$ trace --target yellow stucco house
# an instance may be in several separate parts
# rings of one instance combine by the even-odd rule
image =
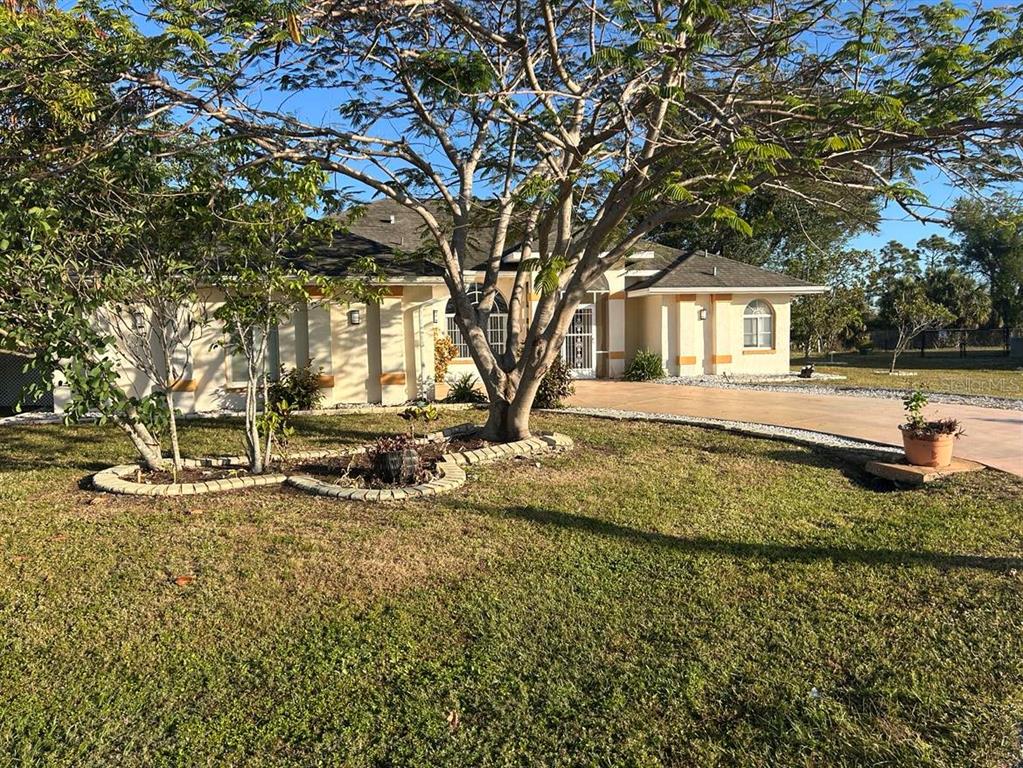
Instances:
[[[669,375],[782,373],[789,370],[790,301],[797,295],[825,292],[829,289],[710,253],[687,253],[657,244],[644,242],[634,252],[606,272],[577,311],[562,354],[579,378],[613,378],[622,376],[627,361],[641,348],[658,353]],[[305,270],[327,276],[341,276],[355,258],[372,254],[386,277],[386,292],[380,304],[337,304],[313,301],[296,312],[270,339],[270,370],[311,363],[320,370],[324,407],[350,403],[396,404],[433,395],[434,339],[440,333],[451,337],[460,353],[449,368],[449,377],[476,371],[448,307],[448,295],[438,265],[397,255],[414,251],[424,238],[417,214],[387,199],[369,205],[364,216],[346,232],[298,261]],[[181,411],[208,411],[241,407],[245,364],[224,353],[222,329],[210,326],[190,345],[185,376],[176,387],[176,400]],[[498,286],[503,295],[490,319],[491,343],[501,346],[505,331],[505,303],[519,256],[514,248],[507,253]],[[127,367],[122,372],[130,387],[143,394],[148,384]],[[56,389],[54,406],[59,409],[69,393]],[[467,270],[466,280],[482,279],[482,273]],[[205,299],[215,305],[215,295]]]

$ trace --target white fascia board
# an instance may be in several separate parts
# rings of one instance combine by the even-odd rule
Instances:
[[[646,270],[638,269],[640,270],[626,268],[624,277],[651,277],[660,274],[662,270],[652,270],[648,269]]]
[[[625,256],[626,261],[643,260],[649,260],[653,259],[655,255],[653,251],[642,251],[629,254]]]
[[[668,294],[711,294],[722,293],[745,294],[787,294],[791,295],[814,294],[820,294],[830,292],[832,288],[825,286],[744,287],[713,286],[713,287],[659,288],[648,288],[626,291],[627,296],[659,295]]]

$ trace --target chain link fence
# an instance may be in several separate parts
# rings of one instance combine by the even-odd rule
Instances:
[[[25,371],[26,365],[30,362],[29,358],[23,356],[0,352],[0,415],[14,413],[24,390],[29,384],[41,382],[40,374],[33,370]],[[22,410],[53,410],[54,403],[52,392],[48,392],[43,397],[36,401],[22,404]]]
[[[1011,346],[1011,336],[1009,328],[993,329],[960,329],[929,330],[919,333],[911,340],[906,352],[916,350],[921,357],[985,357],[1009,355]],[[876,350],[891,351],[895,348],[898,338],[898,332],[892,329],[871,331],[871,340]]]

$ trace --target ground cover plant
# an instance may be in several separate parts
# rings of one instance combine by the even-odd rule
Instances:
[[[148,499],[101,496],[78,487],[92,471],[133,457],[113,427],[0,427],[0,754],[12,763],[102,765],[333,763],[347,765],[805,765],[1006,766],[1019,757],[1023,701],[1023,482],[988,470],[914,492],[895,492],[832,455],[781,443],[691,428],[536,414],[535,429],[562,431],[577,440],[573,452],[470,469],[477,481],[448,496],[398,505],[360,505],[278,489],[259,489],[204,498]],[[394,415],[295,418],[295,449],[363,444],[393,427]],[[241,434],[236,421],[185,421],[180,439],[186,456],[237,452]],[[466,413],[442,413],[438,428],[466,420]]]

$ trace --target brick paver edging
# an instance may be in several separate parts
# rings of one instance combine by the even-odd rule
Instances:
[[[306,476],[297,475],[287,477],[286,484],[310,493],[344,499],[363,501],[395,501],[427,497],[451,491],[464,485],[467,478],[463,467],[467,465],[478,465],[516,457],[533,455],[554,451],[571,449],[574,443],[568,436],[557,433],[537,435],[528,439],[486,447],[474,450],[443,455],[436,467],[439,476],[425,483],[403,488],[381,489],[369,489],[349,488],[334,485]]]
[[[303,475],[275,474],[218,479],[196,483],[150,484],[135,482],[132,478],[142,469],[136,464],[117,465],[101,471],[93,477],[93,485],[97,490],[124,495],[155,496],[185,496],[272,485],[288,484],[311,493],[355,500],[382,501],[422,497],[452,490],[464,484],[466,479],[462,465],[487,463],[492,461],[554,450],[568,450],[573,444],[569,437],[555,433],[539,435],[525,440],[458,453],[445,454],[437,464],[438,477],[420,485],[396,489],[366,489],[346,488],[325,483]],[[246,467],[247,460],[244,455],[182,460],[185,468],[211,467]],[[360,446],[353,448],[324,449],[289,453],[287,458],[301,460],[323,458],[343,453],[348,454],[364,452],[369,446]],[[479,428],[472,424],[463,424],[428,434],[417,442],[426,443],[469,435]]]

